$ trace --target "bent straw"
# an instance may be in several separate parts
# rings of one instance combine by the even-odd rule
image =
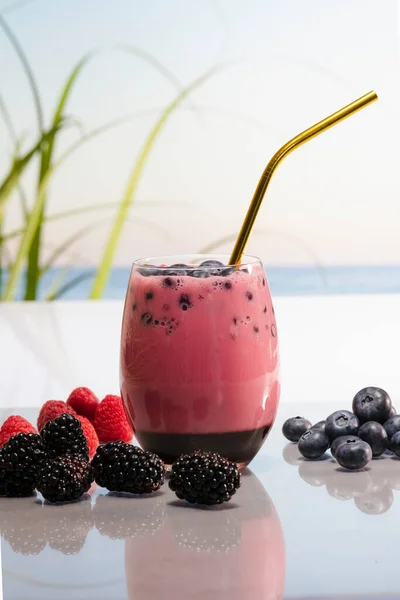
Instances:
[[[243,255],[245,247],[264,197],[266,190],[277,167],[284,158],[297,148],[316,136],[367,106],[378,99],[377,93],[371,91],[307,129],[290,140],[276,152],[267,165],[259,181],[237,239],[229,261],[229,265],[239,264]]]

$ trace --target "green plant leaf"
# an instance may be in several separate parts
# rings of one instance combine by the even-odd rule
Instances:
[[[5,204],[15,187],[22,173],[36,153],[40,151],[42,144],[48,140],[48,139],[54,132],[53,128],[39,137],[39,141],[24,155],[18,158],[15,158],[10,169],[0,184],[0,222],[1,224]]]
[[[109,222],[109,219],[102,219],[88,225],[75,232],[55,248],[48,259],[45,264],[41,269],[40,276],[41,276],[53,266],[58,258],[75,243],[91,233],[93,230],[102,225]],[[169,231],[160,226],[145,219],[135,217],[134,222],[145,225],[151,229],[157,231],[162,235],[166,237],[170,237]]]
[[[26,281],[24,300],[36,300],[38,284],[40,277],[40,255],[43,219],[46,197],[43,201],[42,211],[37,222],[29,254]],[[64,117],[63,112],[67,101],[77,78],[82,69],[92,57],[94,53],[90,53],[85,56],[76,64],[65,83],[56,107],[52,121],[52,127],[54,128],[60,125]],[[49,140],[47,146],[42,148],[39,178],[38,184],[39,188],[43,179],[46,175],[53,160],[53,155],[56,133]]]
[[[44,122],[42,105],[40,97],[37,83],[30,64],[22,46],[5,19],[0,14],[0,27],[3,31],[13,47],[20,61],[28,81],[30,87],[34,102],[38,126],[40,133],[43,133],[44,127]]]
[[[93,270],[83,273],[79,274],[62,286],[61,286],[50,294],[47,295],[46,300],[51,301],[57,300],[63,296],[67,292],[75,287],[84,281],[91,279],[94,275]]]
[[[46,302],[52,300],[62,286],[63,282],[70,271],[71,267],[67,266],[59,271],[57,275],[52,281],[46,294],[45,298]]]
[[[168,69],[152,54],[140,48],[133,45],[129,44],[120,43],[115,45],[116,49],[128,54],[131,54],[143,60],[157,71],[175,87],[177,91],[181,92],[184,88],[183,84],[180,81],[172,72]]]
[[[193,91],[208,80],[218,69],[213,68],[183,89],[165,109],[151,130],[143,146],[135,163],[122,198],[99,266],[96,275],[90,295],[90,299],[99,299],[104,291],[120,237],[132,202],[145,165],[152,149],[160,133],[170,117],[174,112],[182,101]]]
[[[42,213],[38,221],[37,228],[34,235],[31,248],[29,253],[27,274],[26,279],[25,300],[34,300],[36,297],[38,284],[40,277],[40,252],[43,220],[46,200],[45,198]],[[81,59],[75,67],[67,80],[65,84],[53,117],[53,126],[58,123],[62,116],[64,108],[77,77],[84,66],[95,54],[95,52],[91,52]],[[154,68],[175,85],[179,85],[179,83],[169,71],[152,55],[139,48],[126,46],[121,48],[125,51],[133,54],[143,60]],[[53,151],[55,139],[49,139],[48,149],[43,149],[40,169],[39,184],[53,161]]]
[[[31,246],[32,240],[41,217],[44,203],[46,190],[52,174],[52,169],[50,166],[46,174],[43,178],[40,184],[36,200],[27,219],[26,226],[19,245],[14,262],[9,268],[8,277],[5,290],[3,297],[3,301],[13,301],[16,287],[22,266]]]
[[[0,12],[0,14],[8,14],[33,2],[37,0],[17,0],[13,2],[12,2],[4,7]]]
[[[116,202],[109,202],[107,203],[102,203],[73,208],[46,216],[42,217],[44,222],[52,222],[86,213],[116,209],[120,204]],[[190,207],[190,203],[180,202],[144,201],[141,203],[137,202],[137,205],[143,205],[147,207],[166,206],[176,206],[182,209]],[[7,232],[6,234],[0,235],[0,245],[3,243],[20,236],[24,233],[25,227]]]

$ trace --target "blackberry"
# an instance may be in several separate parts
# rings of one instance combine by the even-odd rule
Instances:
[[[240,486],[241,477],[237,465],[215,453],[209,452],[196,451],[190,454],[183,455],[173,464],[170,475],[169,486],[179,499],[183,499],[191,503],[210,505],[219,504],[230,500]]]
[[[65,413],[54,420],[47,422],[41,431],[40,435],[45,443],[47,451],[50,457],[59,457],[67,455],[76,456],[81,456],[89,460],[89,450],[86,438],[82,429],[81,422],[72,414]]]
[[[107,443],[98,447],[91,464],[96,482],[99,486],[104,487],[111,491],[122,492],[127,492],[135,494],[151,493],[157,490],[163,485],[165,476],[165,466],[158,456],[150,452],[146,452],[135,446],[121,441]]]
[[[92,472],[91,468],[86,459],[80,456],[63,456],[65,457],[51,458],[47,459],[38,474],[36,486],[38,490],[47,501],[51,502],[65,502],[77,500],[89,489],[93,480]]]
[[[6,472],[4,467],[1,467],[2,464],[3,466],[3,452],[2,447],[0,450],[0,496],[5,496],[6,494]]]
[[[0,456],[0,469],[1,475],[0,480],[3,493],[10,497],[27,496],[32,495],[36,486],[36,480],[38,472],[42,465],[46,457],[45,447],[41,438],[38,434],[28,433],[20,433],[10,438],[3,447]]]

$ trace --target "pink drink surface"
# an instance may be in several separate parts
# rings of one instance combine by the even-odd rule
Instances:
[[[213,276],[203,279],[187,276],[144,276],[134,269],[131,276],[125,306],[122,332],[121,355],[121,393],[136,432],[179,434],[199,434],[237,432],[256,429],[272,425],[276,414],[279,397],[278,369],[279,365],[275,316],[264,271],[261,265],[255,264],[246,272],[235,271],[229,276]]]

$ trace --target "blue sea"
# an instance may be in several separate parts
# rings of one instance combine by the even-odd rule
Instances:
[[[274,296],[308,295],[345,294],[387,294],[400,293],[400,266],[325,266],[320,268],[310,267],[267,267],[266,271],[271,291]],[[62,281],[63,293],[60,299],[73,300],[82,300],[88,298],[94,275],[95,270],[87,268],[72,268]],[[112,270],[104,295],[104,299],[124,299],[130,267],[119,267]],[[40,298],[45,298],[47,293],[55,279],[60,276],[61,269],[51,269],[43,278],[40,288]],[[75,281],[75,285],[69,287]]]

